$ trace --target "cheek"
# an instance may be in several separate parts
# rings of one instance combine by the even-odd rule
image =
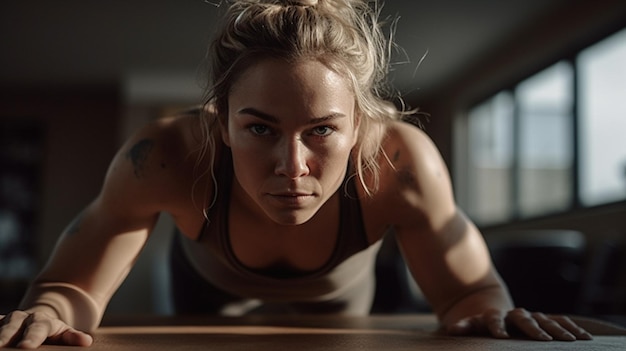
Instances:
[[[354,147],[357,141],[356,134],[353,136],[351,135],[347,135],[343,137],[338,139],[330,148],[329,146],[329,152],[337,157],[347,157],[351,154]]]
[[[232,157],[234,166],[238,172],[242,171],[244,175],[257,173],[268,166],[262,166],[268,163],[268,157],[267,152],[251,146],[236,144],[236,146],[231,148]]]
[[[346,167],[352,151],[352,140],[346,139],[334,144],[330,147],[325,148],[324,154],[318,158],[319,166],[324,169],[328,173],[340,173],[344,171]]]
[[[239,134],[230,132],[230,148],[234,170],[240,180],[253,177],[255,173],[259,172],[262,168],[262,164],[267,162],[267,155],[265,150],[261,150],[256,144],[250,142],[249,138],[246,138]]]
[[[267,178],[267,164],[266,158],[257,152],[247,152],[237,153],[237,150],[233,150],[233,168],[234,172],[233,177],[235,177],[242,188],[251,195],[257,192]]]

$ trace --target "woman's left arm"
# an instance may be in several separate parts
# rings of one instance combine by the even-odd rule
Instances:
[[[487,247],[478,229],[458,208],[455,203],[447,168],[434,144],[422,131],[407,124],[399,124],[392,127],[385,149],[390,158],[393,171],[383,176],[382,190],[391,195],[388,212],[392,219],[400,249],[414,278],[440,320],[443,330],[451,335],[488,334],[498,338],[509,338],[508,330],[516,329],[535,340],[565,340],[590,339],[591,335],[564,316],[555,316],[529,312],[521,308],[515,308],[506,287],[493,266]]]

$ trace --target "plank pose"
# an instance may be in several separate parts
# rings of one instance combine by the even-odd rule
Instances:
[[[1,316],[0,344],[33,349],[46,342],[85,346],[93,343],[89,332],[98,326],[109,299],[129,272],[161,212],[171,213],[179,230],[171,246],[172,290],[176,311],[235,315],[257,312],[368,314],[374,290],[374,261],[384,234],[394,235],[411,272],[440,321],[442,329],[452,335],[487,333],[498,338],[507,338],[512,327],[537,340],[588,340],[591,336],[566,317],[532,313],[514,306],[504,285],[494,269],[481,234],[455,204],[448,172],[435,146],[420,128],[402,121],[410,112],[398,110],[384,95],[388,43],[381,31],[376,10],[366,0],[322,0],[316,1],[244,0],[230,2],[223,24],[209,50],[210,74],[206,101],[200,108],[144,126],[124,144],[110,165],[101,192],[62,234],[54,253],[25,296],[19,310]]]

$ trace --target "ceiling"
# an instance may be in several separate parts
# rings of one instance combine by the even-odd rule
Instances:
[[[199,69],[215,22],[222,10],[202,0],[144,0],[122,1],[68,0],[57,2],[46,0],[3,0],[0,6],[0,85],[12,87],[58,87],[120,83],[130,87],[131,94],[154,90],[154,94],[182,96],[199,88]],[[426,94],[469,68],[520,31],[532,25],[534,21],[562,6],[567,6],[568,0],[482,0],[396,1],[388,0],[383,9],[383,16],[399,17],[394,39],[400,48],[394,55],[393,85],[406,95],[415,93]]]

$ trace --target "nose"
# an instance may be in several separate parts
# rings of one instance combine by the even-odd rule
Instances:
[[[277,145],[277,161],[275,169],[275,174],[278,175],[285,176],[291,179],[295,179],[309,174],[309,166],[307,162],[307,156],[310,151],[303,143],[300,138],[295,137],[288,139],[287,138]]]

